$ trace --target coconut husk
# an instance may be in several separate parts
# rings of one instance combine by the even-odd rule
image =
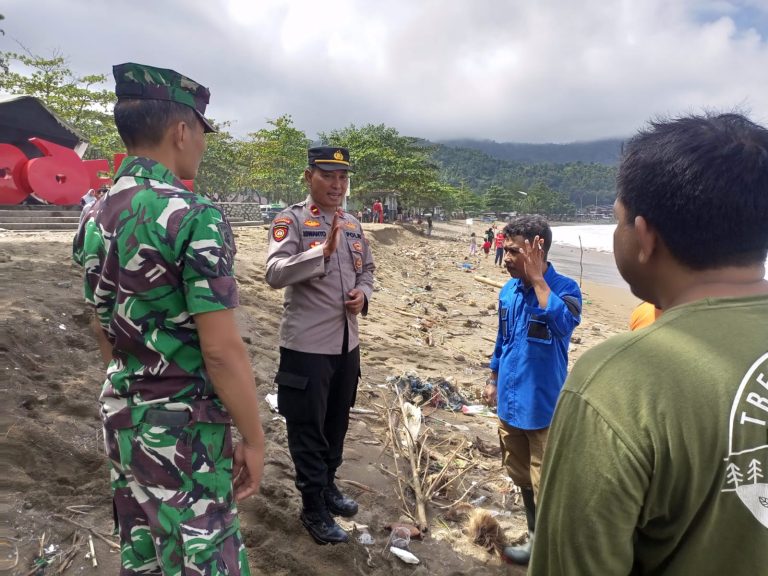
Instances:
[[[504,537],[500,526],[498,522],[491,514],[488,510],[480,509],[475,509],[469,515],[466,530],[467,535],[473,543],[483,548],[492,554],[494,553],[501,555],[505,545]]]

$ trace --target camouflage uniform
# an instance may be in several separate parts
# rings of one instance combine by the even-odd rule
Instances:
[[[132,63],[126,63],[112,67],[116,83],[116,93],[119,99],[147,99],[171,101],[187,105],[193,109],[205,127],[205,132],[215,132],[216,130],[204,116],[205,109],[209,102],[210,94],[208,89],[196,82],[172,70],[158,68]]]
[[[115,186],[102,198],[75,238],[73,257],[85,270],[84,292],[114,350],[100,398],[106,448],[111,470],[115,516],[121,539],[121,575],[249,575],[246,552],[242,542],[232,488],[233,448],[230,417],[217,395],[205,368],[193,315],[237,307],[238,295],[233,272],[235,249],[231,229],[224,215],[207,199],[186,189],[168,169],[151,159],[128,156],[115,176]]]
[[[73,259],[79,266],[84,267],[84,240],[87,229],[95,229],[94,216],[101,204],[101,197],[99,199],[86,205],[83,209],[80,218],[77,231],[73,240]]]

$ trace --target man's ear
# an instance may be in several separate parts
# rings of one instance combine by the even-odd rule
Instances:
[[[634,222],[635,233],[638,246],[638,261],[644,264],[649,262],[658,249],[658,243],[659,239],[656,231],[647,221],[643,216],[636,216]]]
[[[188,125],[183,121],[179,121],[171,124],[168,129],[167,136],[175,148],[178,149],[183,150],[190,135]]]
[[[311,183],[312,171],[310,168],[306,168],[304,172],[304,179],[308,186]]]

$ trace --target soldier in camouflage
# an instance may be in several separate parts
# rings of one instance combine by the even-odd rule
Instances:
[[[95,308],[95,332],[108,368],[100,399],[106,449],[111,468],[115,515],[121,542],[122,575],[249,575],[235,503],[257,492],[263,468],[263,437],[250,362],[233,317],[239,297],[233,271],[235,249],[232,231],[223,213],[207,199],[189,190],[180,179],[194,179],[205,148],[204,133],[215,130],[203,115],[209,96],[207,89],[173,71],[135,64],[114,66],[117,99],[115,122],[129,153],[118,169],[112,189],[95,205],[76,235],[73,258],[85,268],[85,301]],[[231,426],[233,419],[244,439],[234,446]]]

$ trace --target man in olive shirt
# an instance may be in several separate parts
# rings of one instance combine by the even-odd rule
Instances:
[[[768,250],[768,131],[737,114],[687,118],[654,123],[627,143],[619,170],[614,251],[618,268],[636,296],[665,311],[646,329],[614,337],[584,354],[568,377],[558,403],[543,466],[537,534],[529,575],[625,575],[764,574],[768,568],[768,362],[768,287],[764,264]]]
[[[309,189],[309,198],[282,211],[272,222],[266,269],[266,281],[274,288],[285,288],[284,308],[280,332],[280,367],[277,375],[279,411],[286,419],[289,449],[296,469],[296,485],[302,495],[301,521],[319,544],[347,542],[348,536],[333,519],[332,515],[351,517],[359,511],[357,503],[340,492],[335,483],[335,474],[342,461],[343,446],[349,420],[349,409],[354,403],[360,371],[358,314],[366,315],[373,288],[373,258],[360,224],[354,216],[339,209],[347,190],[350,166],[348,149],[335,147],[316,147],[308,150],[308,166],[303,175]]]

